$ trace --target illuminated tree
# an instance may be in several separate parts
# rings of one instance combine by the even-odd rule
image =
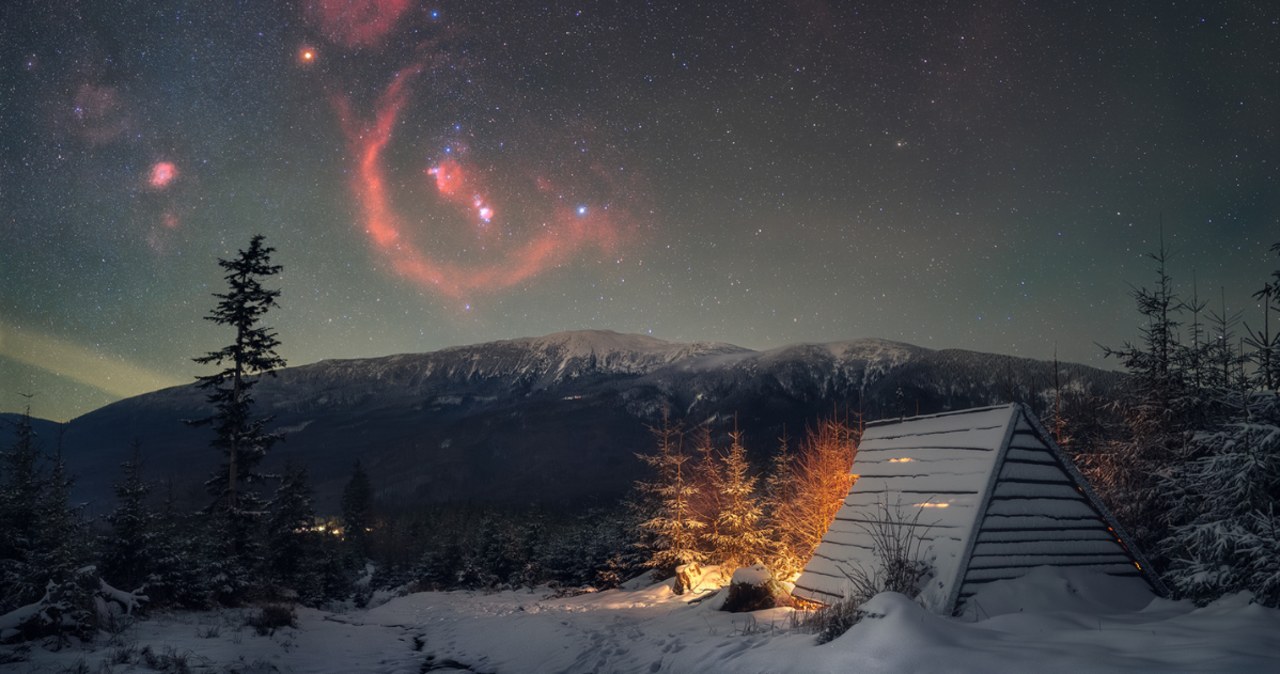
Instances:
[[[789,475],[771,486],[770,517],[774,530],[774,571],[783,578],[792,575],[811,557],[847,496],[854,479],[850,472],[856,448],[858,430],[833,416],[819,421],[815,428],[810,428],[798,452],[786,461]]]
[[[719,495],[714,531],[710,537],[712,561],[731,569],[757,563],[766,557],[770,546],[769,533],[764,521],[763,512],[755,493],[757,478],[749,474],[750,469],[740,431],[735,430],[731,435],[730,447],[720,463],[718,483]]]
[[[650,557],[644,564],[660,577],[667,577],[673,574],[679,565],[705,561],[706,555],[698,547],[698,533],[707,525],[697,517],[691,507],[691,499],[698,493],[690,482],[686,465],[690,458],[683,451],[683,435],[678,427],[673,427],[665,415],[661,427],[652,429],[658,445],[654,453],[636,455],[656,472],[655,481],[636,483],[639,490],[651,499],[650,516],[640,523],[640,529],[652,537]]]
[[[785,434],[779,440],[779,447],[772,459],[769,472],[765,482],[763,506],[766,514],[766,525],[771,534],[766,564],[776,578],[784,579],[792,577],[802,569],[804,562],[793,553],[789,528],[790,524],[786,519],[788,507],[796,499],[799,486],[796,474],[796,454],[791,449],[789,440]]]
[[[693,488],[689,506],[696,519],[704,524],[699,533],[698,548],[707,553],[715,547],[719,522],[719,515],[722,509],[723,481],[720,456],[716,449],[709,426],[703,425],[697,429],[694,453],[696,458],[692,460],[688,477]]]

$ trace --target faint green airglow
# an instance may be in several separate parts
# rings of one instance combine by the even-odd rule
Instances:
[[[114,397],[122,398],[184,383],[190,381],[135,364],[117,355],[65,339],[0,321],[0,356],[61,376],[78,383],[92,387]]]

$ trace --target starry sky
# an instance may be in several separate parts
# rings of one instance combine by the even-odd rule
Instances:
[[[228,335],[204,319],[223,283],[216,263],[262,232],[282,265],[280,308],[268,315],[290,364],[407,352],[582,328],[644,333],[671,340],[718,340],[755,348],[866,337],[1028,356],[1104,365],[1097,343],[1116,345],[1138,334],[1131,287],[1148,283],[1162,228],[1177,283],[1258,322],[1251,295],[1278,265],[1268,246],[1280,238],[1280,4],[1272,2],[1071,2],[645,1],[589,2],[362,0],[243,1],[9,0],[0,7],[0,412],[30,406],[34,415],[63,421],[120,398],[189,380],[203,371],[189,359],[227,343]]]

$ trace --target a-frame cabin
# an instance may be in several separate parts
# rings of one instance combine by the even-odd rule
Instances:
[[[984,583],[1020,577],[1040,565],[1094,569],[1115,576],[1130,576],[1163,595],[1165,590],[1139,552],[1126,544],[1126,536],[1072,463],[1025,405],[1013,404],[868,424],[851,470],[857,478],[835,520],[796,584],[794,596],[827,604],[849,593],[848,572],[860,568],[870,571],[881,566],[872,539],[872,528],[888,507],[896,520],[911,522],[923,540],[922,557],[933,570],[919,597],[931,611],[951,615]]]

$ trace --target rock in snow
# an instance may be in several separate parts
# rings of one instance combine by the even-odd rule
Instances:
[[[784,587],[774,580],[770,572],[762,564],[740,568],[734,571],[728,590],[727,596],[720,610],[730,612],[750,612],[792,605],[790,595]]]

